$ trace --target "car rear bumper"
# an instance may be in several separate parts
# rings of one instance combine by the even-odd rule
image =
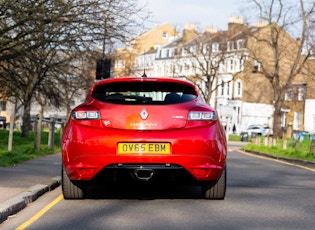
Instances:
[[[225,136],[218,136],[218,132],[214,129],[217,127],[211,127],[211,133],[209,127],[205,127],[193,129],[155,132],[122,131],[120,130],[103,130],[87,128],[81,128],[77,130],[73,129],[67,130],[63,137],[62,150],[62,157],[66,172],[71,180],[92,180],[96,175],[109,168],[115,168],[115,170],[126,169],[126,166],[134,166],[141,168],[150,166],[150,169],[155,170],[154,165],[159,165],[159,171],[163,169],[170,170],[169,166],[177,166],[182,168],[190,174],[196,181],[213,180],[217,180],[220,176],[224,168],[226,160],[226,145]],[[126,142],[143,143],[147,142],[162,143],[166,142],[171,144],[171,154],[165,154],[117,154],[117,144],[120,142]]]
[[[183,168],[197,181],[210,180],[217,180],[220,176],[224,168],[225,162],[218,163],[213,161],[210,157],[191,155],[193,156],[179,156],[174,156],[162,157],[158,156],[150,157],[137,156],[111,157],[105,156],[85,157],[81,157],[72,163],[64,162],[65,168],[68,175],[71,180],[91,180],[104,169],[111,169],[115,168],[116,170],[125,169],[139,170],[148,168],[153,170],[157,170],[161,171],[166,170],[173,170],[176,165],[176,169]]]

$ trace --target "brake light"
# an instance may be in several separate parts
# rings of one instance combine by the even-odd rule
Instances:
[[[99,111],[95,110],[90,110],[92,111],[86,110],[74,110],[72,113],[72,118],[78,120],[98,120],[100,119],[100,115]]]
[[[215,125],[218,120],[216,112],[214,110],[210,109],[207,107],[196,107],[191,110],[190,110],[188,114],[186,128],[199,127],[210,125]]]
[[[212,121],[217,120],[217,118],[215,112],[211,111],[207,112],[209,111],[190,111],[188,114],[188,120],[194,120],[203,121],[201,120],[208,121]]]

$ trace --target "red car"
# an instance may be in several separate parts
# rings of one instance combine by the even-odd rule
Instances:
[[[169,78],[132,77],[128,78],[111,78],[97,82],[91,89],[84,103],[78,106],[73,110],[64,130],[62,140],[62,190],[65,199],[85,199],[87,183],[100,178],[104,181],[116,181],[133,180],[145,182],[162,181],[193,183],[201,185],[203,197],[207,199],[224,199],[226,188],[226,171],[227,143],[224,129],[219,120],[215,110],[203,102],[196,86],[189,81]]]

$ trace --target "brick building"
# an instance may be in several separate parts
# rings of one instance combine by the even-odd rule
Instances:
[[[115,61],[114,76],[126,76],[133,75],[134,71],[133,67],[136,56],[142,53],[150,50],[154,50],[158,47],[166,43],[175,36],[178,34],[174,27],[167,23],[164,23],[153,28],[142,34],[136,38],[132,41],[131,45],[126,47],[117,49],[115,55]]]
[[[213,90],[207,102],[217,109],[224,124],[231,130],[234,125],[239,133],[250,125],[257,124],[272,126],[274,109],[274,90],[262,71],[273,67],[268,63],[272,61],[272,50],[262,43],[257,43],[257,38],[267,39],[270,27],[258,22],[255,26],[244,25],[241,18],[232,17],[226,31],[218,31],[212,28],[207,28],[204,33],[198,33],[195,26],[189,25],[177,36],[163,45],[137,56],[132,70],[140,76],[141,65],[145,64],[147,76],[157,77],[175,77],[186,78],[195,82],[203,92],[209,90],[203,79],[215,72],[215,79],[212,83]],[[285,95],[285,101],[281,109],[281,125],[287,136],[291,136],[294,130],[306,130],[311,132],[315,131],[315,98],[314,91],[315,85],[312,73],[301,74],[295,78]],[[287,78],[289,68],[285,68],[293,61],[289,58],[296,52],[297,41],[284,31],[281,34],[281,51],[284,56],[280,63],[281,67],[279,71],[282,80]],[[314,67],[315,61],[309,60]],[[205,66],[208,66],[207,72]]]

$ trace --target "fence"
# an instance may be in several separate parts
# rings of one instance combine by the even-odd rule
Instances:
[[[42,120],[40,116],[39,115],[35,121],[34,128],[34,146],[35,150],[40,150],[41,140],[42,126],[43,122],[44,122],[50,125],[48,125],[49,130],[48,141],[48,148],[52,149],[54,148],[55,140],[56,124],[59,124],[60,126],[60,136],[62,136],[63,131],[65,122],[64,120],[52,117],[43,119]]]

